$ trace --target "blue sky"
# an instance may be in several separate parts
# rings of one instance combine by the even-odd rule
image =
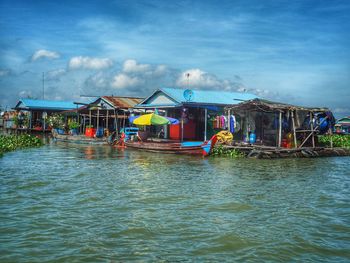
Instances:
[[[197,89],[244,91],[252,92],[264,98],[302,105],[330,107],[338,117],[350,114],[350,1],[315,1],[311,0],[281,1],[233,1],[56,1],[13,1],[0,0],[0,105],[12,107],[20,97],[42,98],[42,72],[45,72],[45,98],[80,101],[82,95],[137,95],[146,96],[158,87],[177,87]],[[189,84],[184,76],[190,72]]]

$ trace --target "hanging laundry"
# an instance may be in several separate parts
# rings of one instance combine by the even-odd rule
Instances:
[[[233,115],[231,115],[230,118],[230,132],[233,133],[235,132],[236,124],[235,116]]]
[[[223,122],[222,129],[227,129],[228,125],[228,121],[226,116],[224,115],[222,116]]]

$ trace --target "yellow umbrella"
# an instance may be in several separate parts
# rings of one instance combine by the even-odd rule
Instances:
[[[134,118],[133,124],[138,125],[166,125],[171,123],[170,120],[162,116],[158,115],[154,113],[150,113],[150,114],[141,115],[141,116],[135,119]]]

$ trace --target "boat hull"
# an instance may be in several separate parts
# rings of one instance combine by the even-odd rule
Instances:
[[[87,137],[83,135],[73,135],[59,134],[55,133],[54,135],[53,133],[53,138],[58,141],[73,143],[84,144],[104,145],[107,145],[108,143],[106,139],[98,138],[93,138]]]
[[[149,142],[125,142],[126,147],[131,148],[148,151],[155,152],[174,154],[179,154],[198,155],[203,155],[203,150],[201,146],[182,146],[181,143],[169,143]]]

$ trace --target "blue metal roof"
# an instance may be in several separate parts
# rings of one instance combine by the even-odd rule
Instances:
[[[154,93],[136,106],[150,107],[159,106],[171,106],[169,103],[162,105],[155,105],[149,102],[160,93],[164,93],[164,94],[175,102],[171,105],[174,106],[179,106],[178,104],[192,104],[199,105],[197,104],[206,105],[232,105],[240,103],[240,102],[258,98],[256,95],[248,93],[233,92],[229,92],[217,90],[216,91],[210,90],[192,90],[193,94],[193,98],[191,101],[187,101],[184,97],[184,89],[170,88],[163,88],[155,91]]]
[[[77,105],[72,102],[68,101],[58,101],[46,100],[26,99],[20,99],[15,108],[16,109],[25,109],[29,110],[31,109],[52,110],[63,110],[61,111],[76,109]]]

